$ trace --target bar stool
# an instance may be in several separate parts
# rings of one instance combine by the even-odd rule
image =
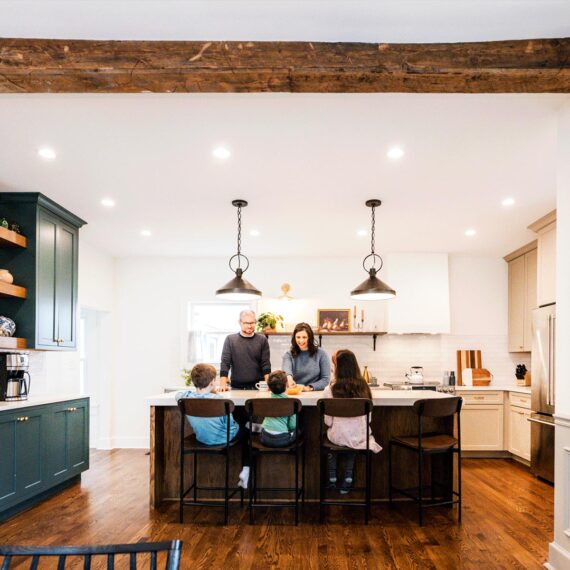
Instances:
[[[251,466],[249,493],[249,508],[250,524],[254,523],[254,509],[261,507],[269,508],[276,507],[295,508],[295,526],[299,521],[299,498],[304,505],[305,491],[305,450],[304,441],[300,427],[300,414],[302,407],[301,400],[294,398],[257,398],[247,400],[244,405],[251,426],[255,417],[278,417],[295,415],[296,419],[295,436],[295,441],[285,447],[268,447],[261,442],[260,436],[249,429],[249,447]],[[292,455],[295,459],[295,487],[258,487],[258,458],[271,455]],[[294,502],[258,502],[258,491],[285,492],[294,493]],[[301,463],[301,485],[299,485],[299,467]]]
[[[234,409],[234,404],[231,400],[223,399],[186,398],[178,400],[178,406],[180,413],[180,452],[179,521],[183,523],[183,508],[187,506],[224,507],[224,524],[228,525],[229,513],[229,501],[236,493],[240,492],[241,505],[243,506],[243,488],[229,488],[229,463],[230,451],[240,439],[237,437],[230,441],[230,425],[231,415]],[[205,445],[197,441],[195,433],[185,437],[186,415],[203,418],[225,417],[227,426],[226,441],[223,445]],[[199,486],[197,478],[198,462],[198,455],[219,455],[225,457],[225,483],[223,487],[213,486]],[[193,482],[188,489],[184,490],[184,478],[185,456],[193,454]],[[198,501],[198,491],[224,491],[223,500],[207,501]],[[184,497],[193,490],[193,499],[189,500]]]
[[[461,522],[461,445],[460,412],[462,404],[462,397],[451,397],[439,399],[427,399],[417,400],[412,407],[418,418],[418,436],[394,436],[389,443],[389,504],[393,505],[393,492],[399,493],[412,499],[418,503],[419,526],[423,526],[423,509],[431,507],[458,504],[458,522]],[[418,455],[418,489],[402,489],[394,487],[392,483],[392,446],[398,446],[412,451]],[[435,500],[435,486],[442,487],[446,493],[449,493],[448,486],[434,480],[433,473],[433,455],[448,454],[452,457],[455,452],[458,456],[458,474],[457,492],[452,489],[448,499],[444,497],[440,500]],[[447,434],[436,432],[424,433],[423,422],[424,417],[435,418],[446,418],[455,416],[457,413],[457,438]],[[431,500],[424,499],[423,484],[424,456],[431,456]],[[450,467],[453,471],[453,460]]]
[[[319,507],[320,523],[324,521],[325,506],[333,505],[364,507],[365,524],[368,524],[370,513],[372,473],[372,452],[370,448],[370,427],[373,404],[371,400],[363,398],[351,398],[343,399],[325,398],[317,401],[320,417],[320,494]],[[328,453],[350,452],[365,458],[365,487],[351,489],[355,491],[365,491],[364,501],[345,501],[326,499],[327,463]],[[344,418],[356,418],[363,416],[366,423],[366,449],[356,449],[333,444],[326,435],[325,422],[325,416]]]

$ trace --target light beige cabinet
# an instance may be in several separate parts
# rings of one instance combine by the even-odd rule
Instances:
[[[552,211],[529,226],[530,229],[538,234],[537,286],[537,306],[542,306],[556,302],[556,211]]]
[[[508,450],[514,455],[530,461],[531,429],[529,419],[531,414],[530,407],[530,395],[511,392],[509,395],[509,419],[508,432]]]
[[[504,416],[503,393],[498,391],[475,392],[458,390],[457,394],[463,396],[464,402],[461,412],[461,443],[463,451],[504,451]]]
[[[508,264],[508,344],[509,352],[530,352],[532,345],[532,310],[537,307],[537,242],[535,241],[504,257]]]

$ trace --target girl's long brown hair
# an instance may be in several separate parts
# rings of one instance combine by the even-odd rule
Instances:
[[[333,358],[335,365],[335,379],[331,389],[333,397],[338,398],[365,398],[372,399],[371,391],[368,385],[362,376],[357,360],[353,352],[347,349],[343,349],[336,352]]]

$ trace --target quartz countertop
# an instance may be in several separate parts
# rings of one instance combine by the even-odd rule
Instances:
[[[0,401],[0,412],[7,412],[29,407],[50,404],[86,398],[90,397],[88,396],[76,394],[67,394],[69,395],[55,396],[30,396],[27,400],[15,401]]]
[[[439,399],[449,397],[452,395],[433,391],[387,390],[372,388],[373,401],[375,406],[412,406],[415,401],[422,399]],[[258,398],[266,398],[270,397],[270,392],[260,392],[256,390],[232,390],[227,392],[223,393],[224,397],[233,401],[235,405],[243,405],[247,399]],[[162,393],[147,397],[147,404],[151,406],[176,406],[176,402],[175,398],[176,392]],[[323,397],[323,391],[304,392],[294,397],[299,398],[304,406],[316,406],[317,401]]]
[[[478,386],[469,386],[460,385],[456,386],[456,391],[502,391],[515,392],[527,394],[531,395],[531,386],[518,386],[514,385],[506,386],[500,385]]]

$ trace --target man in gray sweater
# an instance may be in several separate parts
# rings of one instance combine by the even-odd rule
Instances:
[[[235,389],[254,389],[256,383],[265,378],[266,381],[271,369],[269,344],[266,336],[255,334],[256,314],[250,310],[245,310],[240,313],[240,332],[228,336],[224,343],[221,359],[220,376],[220,391],[229,390],[229,378],[231,372],[231,387]]]

